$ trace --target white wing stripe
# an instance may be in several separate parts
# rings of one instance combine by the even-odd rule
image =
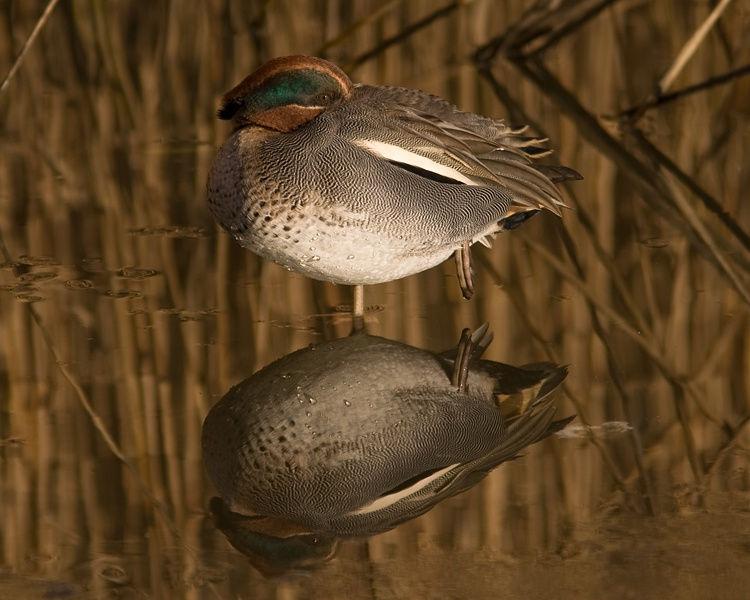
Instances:
[[[473,181],[457,170],[415,153],[396,145],[374,140],[361,140],[354,140],[355,144],[387,160],[408,164],[469,185],[475,185]]]
[[[462,463],[456,463],[438,471],[423,479],[421,479],[411,486],[395,493],[383,496],[372,502],[350,513],[350,514],[355,515],[365,514],[377,511],[392,505],[401,500],[419,491],[444,474],[460,465]]]

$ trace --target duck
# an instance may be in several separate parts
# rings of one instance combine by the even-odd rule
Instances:
[[[565,204],[556,183],[582,178],[573,168],[537,162],[550,153],[543,139],[527,135],[527,127],[512,128],[502,120],[465,112],[441,98],[417,89],[354,83],[336,64],[314,56],[294,55],[271,59],[223,95],[217,117],[231,122],[233,130],[216,154],[207,181],[208,208],[215,219],[239,244],[266,259],[314,279],[355,286],[354,316],[363,316],[363,286],[397,280],[429,269],[454,256],[462,295],[468,300],[474,293],[470,248],[475,242],[488,246],[495,234],[516,228],[542,209],[559,216]]]
[[[385,531],[425,513],[444,500],[471,488],[502,463],[517,458],[523,449],[564,428],[574,416],[555,420],[554,392],[566,377],[567,368],[550,363],[536,363],[517,367],[480,358],[493,338],[486,324],[473,331],[465,329],[456,348],[439,354],[362,332],[305,348],[284,356],[233,387],[209,410],[202,427],[202,457],[208,475],[218,493],[224,513],[235,516],[224,523],[243,523],[276,524],[277,537],[310,540],[368,536]]]

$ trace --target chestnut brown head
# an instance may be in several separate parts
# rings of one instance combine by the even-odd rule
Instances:
[[[219,118],[233,121],[236,126],[256,125],[282,132],[289,132],[308,122],[327,109],[347,98],[351,92],[352,83],[346,74],[334,64],[320,58],[299,55],[276,58],[267,62],[224,95],[222,105],[218,112]]]

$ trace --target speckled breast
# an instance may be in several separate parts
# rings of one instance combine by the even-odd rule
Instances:
[[[336,171],[357,169],[353,164],[328,164],[316,141],[300,136],[282,137],[262,128],[244,128],[235,132],[220,149],[210,171],[208,183],[209,208],[217,222],[243,246],[259,255],[312,278],[348,285],[377,283],[394,280],[431,268],[451,256],[451,247],[419,251],[432,240],[421,242],[399,232],[388,232],[386,214],[374,214],[367,206],[368,198],[355,198],[350,202],[342,200],[350,190],[336,189],[330,175]],[[363,196],[362,189],[350,191],[358,196]],[[351,179],[351,170],[343,180]]]

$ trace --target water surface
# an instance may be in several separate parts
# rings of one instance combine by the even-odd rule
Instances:
[[[477,0],[457,7],[362,63],[357,58],[438,8],[431,2],[240,2],[218,0],[201,3],[60,3],[0,101],[0,228],[4,255],[0,262],[0,596],[24,598],[331,598],[704,597],[744,598],[750,586],[750,504],[747,298],[749,253],[739,237],[626,128],[607,116],[644,101],[711,8],[707,2],[615,3],[544,53],[545,66],[576,100],[576,105],[499,55],[492,67],[500,96],[471,62],[472,51],[516,23],[530,3]],[[231,547],[207,517],[212,490],[201,465],[200,427],[207,410],[231,385],[292,350],[349,333],[348,289],[302,278],[244,252],[214,226],[205,206],[204,183],[212,156],[228,131],[214,116],[220,95],[266,58],[292,52],[316,53],[333,39],[326,56],[350,68],[354,80],[418,87],[447,97],[466,109],[533,123],[556,147],[555,159],[582,172],[586,180],[568,186],[569,209],[561,221],[544,214],[477,253],[476,298],[462,301],[452,264],[366,291],[368,331],[436,352],[454,346],[462,329],[489,322],[496,335],[487,357],[514,364],[546,360],[570,365],[559,413],[580,415],[572,427],[495,471],[480,485],[395,530],[364,540],[346,540],[335,558],[308,575],[265,578]],[[649,111],[636,122],[637,130],[723,208],[740,230],[750,227],[743,194],[750,180],[750,86],[742,79]],[[673,86],[676,90],[748,62],[742,38],[750,25],[747,7],[736,1],[702,43]],[[0,72],[5,73],[42,9],[41,3],[11,1],[1,15]]]

